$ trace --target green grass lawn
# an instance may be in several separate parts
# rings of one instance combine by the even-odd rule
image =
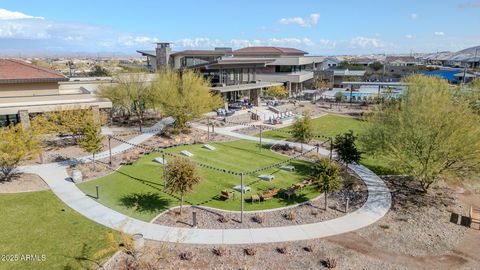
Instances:
[[[45,255],[45,261],[27,261],[7,262],[0,259],[0,269],[85,269],[93,264],[81,258],[93,258],[93,254],[100,250],[105,249],[109,244],[106,238],[109,229],[87,219],[65,205],[50,191],[42,191],[16,194],[0,194],[0,212],[1,216],[0,223],[0,255]]]
[[[160,153],[153,153],[143,157],[133,165],[122,166],[118,171],[102,178],[79,184],[78,187],[87,194],[94,195],[96,185],[100,186],[100,202],[118,211],[143,220],[149,221],[161,212],[171,207],[179,205],[178,197],[164,192],[162,172],[162,165],[151,161],[156,157],[160,156]],[[259,169],[287,159],[287,157],[270,151],[270,146],[266,145],[260,154],[258,144],[254,142],[241,140],[232,142],[210,143],[218,149],[212,151],[202,148],[202,145],[191,145],[167,149],[168,152],[177,154],[183,150],[187,150],[194,154],[192,160],[219,168],[237,172],[244,172]],[[200,205],[230,210],[240,210],[240,193],[235,191],[235,199],[226,201],[219,199],[222,190],[232,190],[233,186],[240,185],[240,176],[231,175],[198,166],[203,181],[195,187],[192,193],[186,196],[185,200],[187,204]],[[297,182],[301,182],[309,172],[309,162],[295,160],[291,162],[298,171],[294,173],[273,168],[255,175],[250,175],[244,178],[245,185],[251,186],[252,193],[260,193],[274,187],[285,188]],[[305,188],[295,199],[287,200],[276,198],[260,203],[245,203],[245,210],[253,210],[274,208],[288,205],[312,198],[320,194],[311,188]],[[258,174],[275,174],[275,179],[270,182],[264,181],[257,178]],[[245,198],[250,198],[251,193],[247,191]]]
[[[328,114],[328,115],[323,116],[312,120],[314,128],[315,135],[330,137],[335,137],[335,135],[347,132],[347,131],[352,130],[356,133],[361,133],[365,129],[366,123],[359,119],[354,118],[335,115]],[[283,140],[287,140],[291,139],[291,134],[274,131],[269,131],[261,133],[263,137],[267,138]],[[290,131],[292,127],[286,127],[280,130]]]
[[[351,129],[355,134],[360,135],[364,132],[368,123],[359,119],[350,117],[327,114],[327,115],[314,119],[313,120],[314,130],[315,135],[330,137],[347,132]],[[395,174],[396,172],[390,168],[386,163],[375,157],[364,154],[360,163],[368,167],[376,173],[381,175],[388,174]],[[262,137],[282,140],[292,140],[291,134],[273,131],[262,132]],[[281,130],[291,131],[291,127],[286,127]],[[359,148],[361,149],[361,144],[359,144]]]

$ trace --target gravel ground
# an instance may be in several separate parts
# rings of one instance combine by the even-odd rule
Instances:
[[[395,251],[406,255],[419,256],[424,256],[430,254],[441,254],[450,250],[457,245],[467,229],[463,226],[456,225],[450,221],[452,213],[462,215],[467,213],[468,209],[455,198],[457,197],[447,186],[441,186],[435,187],[426,195],[420,190],[419,186],[412,184],[411,178],[403,177],[384,177],[384,179],[392,191],[393,204],[391,209],[383,219],[379,222],[376,229],[374,225],[359,232],[359,235],[368,239],[374,239],[374,246],[386,250]],[[379,238],[378,227],[382,232],[382,236]]]
[[[45,143],[44,150],[42,155],[43,163],[50,163],[63,161],[84,156],[90,155],[82,149],[71,139],[61,139],[59,140],[49,141]],[[124,132],[119,132],[119,137],[123,140],[128,140],[139,135],[137,134],[121,135],[126,133]],[[36,159],[25,161],[20,165],[25,165],[40,164],[40,158],[34,158]],[[101,151],[105,151],[108,150],[108,140],[106,136],[102,142],[103,146]],[[116,140],[111,140],[111,146],[112,148],[122,143]]]
[[[147,241],[143,255],[134,261],[144,263],[139,269],[146,269],[146,262],[156,265],[149,269],[325,269],[324,260],[334,258],[339,269],[480,269],[480,257],[478,253],[480,246],[480,233],[450,222],[451,213],[466,214],[466,206],[457,197],[456,193],[444,186],[437,187],[427,194],[419,193],[418,187],[407,178],[399,177],[384,177],[392,192],[393,203],[391,211],[381,220],[375,224],[353,232],[326,238],[295,242],[253,245],[234,245],[222,246],[225,250],[226,255],[220,256],[214,254],[213,249],[221,246],[201,245],[188,245]],[[125,254],[114,258],[106,269],[123,269]],[[250,256],[245,254],[246,247],[256,249],[256,255]],[[182,259],[180,254],[191,253],[191,260]],[[305,251],[305,247],[312,247],[312,252]],[[286,246],[286,254],[279,252]]]
[[[239,223],[240,213],[235,213],[227,212],[215,209],[207,209],[196,207],[185,207],[182,215],[179,215],[179,209],[170,210],[156,219],[154,223],[171,226],[184,227],[192,227],[192,211],[196,211],[197,215],[197,228],[204,228],[226,229],[237,228],[255,228],[266,227],[285,226],[318,222],[336,218],[345,215],[345,204],[339,192],[328,196],[328,201],[329,209],[325,212],[323,195],[314,201],[287,209],[263,212],[261,213],[244,213],[244,223]],[[355,203],[350,203],[348,212],[356,211],[366,201],[367,195],[366,191],[362,191],[350,196],[356,199]],[[255,218],[261,216],[263,219],[262,223],[257,222]],[[222,217],[226,217],[227,221],[222,221]]]
[[[45,190],[49,188],[47,184],[38,175],[32,174],[28,174],[24,173],[26,174],[21,174],[16,177],[10,181],[4,182],[0,182],[0,193],[8,193],[27,192]]]

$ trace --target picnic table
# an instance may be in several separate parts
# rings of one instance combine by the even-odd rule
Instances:
[[[236,185],[238,186],[234,186],[233,189],[239,192],[242,192],[242,186],[240,185]],[[251,188],[248,186],[243,186],[243,193],[246,193],[247,191],[251,191]]]

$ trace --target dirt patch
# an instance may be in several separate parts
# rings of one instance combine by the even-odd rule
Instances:
[[[39,191],[49,189],[48,185],[44,182],[42,178],[35,174],[29,174],[25,173],[19,175],[13,179],[9,181],[5,182],[0,182],[0,193],[13,193],[24,192]]]

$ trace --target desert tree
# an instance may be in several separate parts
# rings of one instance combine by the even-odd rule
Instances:
[[[278,85],[280,86],[272,86],[267,88],[264,93],[266,97],[279,99],[280,100],[285,98],[288,97],[288,91],[286,87],[282,85]]]
[[[37,134],[30,129],[25,131],[20,124],[16,125],[12,125],[0,129],[0,181],[10,181],[17,173],[17,169],[21,161],[32,159],[33,157],[41,152],[40,142]]]
[[[314,162],[311,168],[311,178],[313,181],[313,186],[319,191],[324,193],[325,201],[325,210],[328,210],[327,203],[327,199],[328,193],[334,192],[338,191],[341,187],[342,183],[341,179],[339,175],[339,166],[335,163],[326,158],[322,157],[318,157]]]
[[[156,96],[155,101],[157,105],[166,116],[171,116],[174,120],[174,127],[178,130],[182,130],[187,129],[187,122],[199,117],[208,112],[220,107],[223,101],[219,95],[212,92],[210,88],[210,82],[201,74],[191,70],[186,70],[181,73],[174,70],[167,69],[158,73],[152,84],[152,88]]]
[[[165,182],[165,187],[167,191],[180,194],[180,213],[182,213],[183,203],[184,205],[184,196],[188,193],[192,191],[194,186],[202,180],[197,170],[196,165],[194,162],[186,158],[176,157],[165,166],[165,171],[164,177],[166,177]]]
[[[313,131],[314,133],[314,129],[310,111],[305,111],[302,118],[297,118],[292,126],[292,136],[294,140],[294,141],[302,143],[301,144],[302,150],[303,152],[303,145],[304,143],[308,143],[312,140],[314,136]]]
[[[99,65],[94,65],[92,69],[88,74],[91,77],[106,77],[111,76],[111,74],[106,68]]]
[[[138,73],[134,74],[120,74],[114,78],[115,83],[111,85],[102,85],[99,90],[98,95],[105,98],[108,98],[116,109],[122,112],[122,114],[128,118],[133,114],[137,119],[140,131],[142,131],[143,124],[146,112],[151,109],[156,109],[155,104],[155,98],[158,97],[148,81],[146,75],[147,74]]]
[[[328,89],[332,87],[332,83],[327,80],[320,77],[316,77],[314,81],[314,87],[317,89]]]
[[[473,81],[466,85],[461,86],[458,88],[458,92],[459,96],[466,98],[469,102],[470,106],[476,113],[480,115],[480,78],[478,78],[473,80]]]
[[[367,119],[369,123],[365,132],[360,138],[364,150],[375,155],[389,163],[391,167],[402,173],[412,175],[421,185],[425,192],[439,179],[450,174],[466,176],[466,174],[478,171],[480,160],[480,116],[474,113],[469,100],[460,95],[456,95],[455,90],[444,80],[437,78],[417,75],[405,79],[409,85],[402,98],[394,102],[383,105],[381,109],[370,115]]]
[[[93,123],[88,123],[85,127],[83,131],[83,135],[80,141],[80,144],[81,148],[92,155],[93,164],[95,164],[95,154],[99,152],[102,148],[102,141],[104,136],[101,133],[101,131],[100,126]]]
[[[336,135],[332,145],[332,147],[337,153],[340,160],[346,165],[354,162],[357,163],[361,160],[361,153],[356,144],[357,136],[356,137],[351,129],[347,133],[341,134]]]
[[[68,107],[58,111],[47,112],[43,114],[34,117],[31,121],[32,128],[36,133],[54,135],[58,134],[65,135],[71,135],[75,143],[78,143],[78,139],[84,130],[85,126],[94,122],[92,110],[73,107]]]

